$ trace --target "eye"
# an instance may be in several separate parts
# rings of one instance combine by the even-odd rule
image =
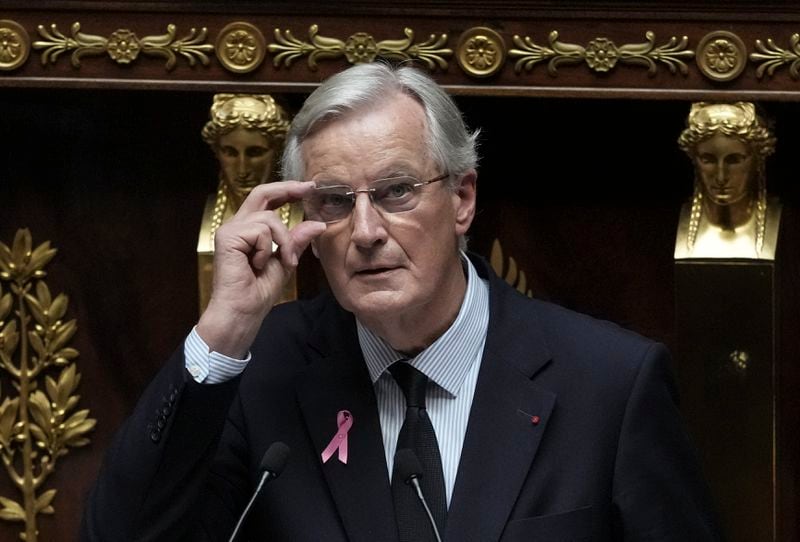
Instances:
[[[237,157],[239,154],[238,150],[233,147],[229,146],[224,146],[220,148],[220,150],[221,154],[228,157]]]
[[[338,208],[348,206],[351,200],[345,193],[333,193],[322,193],[319,197],[321,206],[325,208]]]
[[[734,153],[726,156],[725,161],[727,164],[732,165],[740,164],[746,161],[748,157],[747,155],[738,153]]]
[[[406,181],[400,181],[396,182],[393,182],[382,188],[378,195],[380,199],[387,199],[389,200],[402,199],[412,194],[415,190],[413,183]]]
[[[247,147],[245,152],[248,157],[253,158],[258,158],[263,156],[268,153],[268,149],[264,147],[258,146],[250,146],[252,147]]]
[[[716,162],[716,159],[714,155],[708,154],[701,154],[699,157],[699,161],[704,164],[712,164]]]

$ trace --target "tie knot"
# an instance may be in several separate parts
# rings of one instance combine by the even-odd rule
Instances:
[[[403,361],[398,361],[391,365],[388,369],[406,397],[407,407],[416,407],[422,409],[426,408],[425,403],[425,396],[428,380],[427,376],[409,364]]]

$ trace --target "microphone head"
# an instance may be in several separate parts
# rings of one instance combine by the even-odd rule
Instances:
[[[271,473],[274,479],[281,473],[284,468],[290,452],[290,448],[284,443],[279,441],[271,444],[264,454],[259,465],[259,470],[263,472],[267,471]]]
[[[406,483],[410,483],[413,478],[421,478],[423,470],[420,462],[414,451],[408,448],[397,449],[394,460],[394,469],[396,474]]]

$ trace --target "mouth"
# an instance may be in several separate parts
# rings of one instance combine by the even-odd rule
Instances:
[[[355,272],[355,275],[359,276],[372,277],[378,277],[389,273],[397,269],[396,267],[373,267],[369,268],[361,269]]]

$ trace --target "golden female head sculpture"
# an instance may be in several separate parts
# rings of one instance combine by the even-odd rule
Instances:
[[[757,115],[754,104],[745,102],[722,104],[700,102],[693,104],[687,122],[687,127],[681,134],[678,141],[680,148],[688,154],[695,166],[694,190],[687,239],[688,250],[692,251],[701,221],[704,217],[712,225],[721,229],[733,231],[755,218],[755,250],[759,253],[764,241],[767,202],[765,172],[765,158],[774,152],[776,141],[765,121]]]
[[[210,145],[220,164],[220,180],[211,228],[213,234],[226,216],[232,215],[255,186],[275,180],[276,172],[289,124],[288,116],[282,107],[269,95],[217,94],[214,98],[209,120],[202,130],[203,139]]]

